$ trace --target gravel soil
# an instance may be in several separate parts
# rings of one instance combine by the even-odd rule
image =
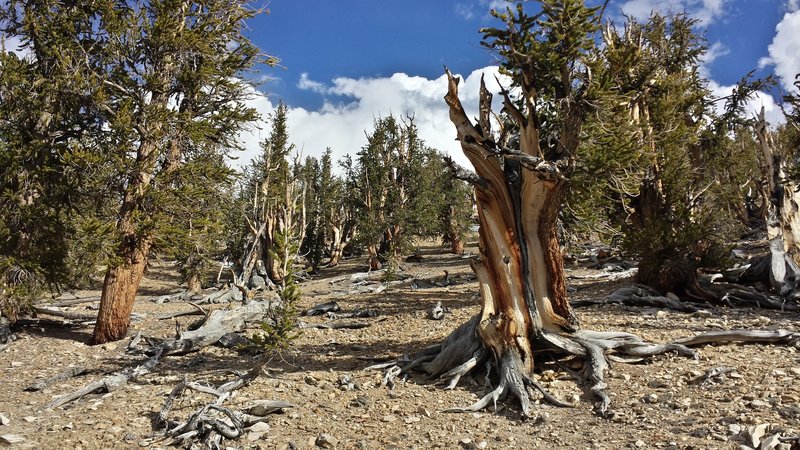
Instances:
[[[477,287],[466,260],[431,247],[423,249],[423,262],[405,264],[405,273],[434,280],[448,270],[454,285],[413,290],[409,285],[393,286],[380,293],[349,294],[347,282],[329,282],[360,270],[362,261],[350,260],[303,283],[302,309],[335,299],[344,312],[366,308],[380,312],[379,317],[337,320],[371,324],[361,329],[305,329],[292,348],[269,362],[267,373],[226,401],[226,406],[245,408],[257,400],[284,400],[296,406],[268,418],[269,430],[225,443],[233,448],[316,448],[319,436],[329,434],[327,444],[340,448],[510,448],[575,449],[668,448],[691,449],[752,447],[751,435],[763,434],[758,444],[770,448],[786,437],[777,448],[790,448],[789,438],[800,434],[800,360],[796,349],[789,346],[733,345],[700,348],[698,360],[666,354],[638,364],[613,363],[607,377],[615,418],[603,420],[592,412],[592,399],[566,372],[543,371],[534,377],[557,398],[576,404],[574,408],[558,408],[544,404],[536,405],[537,416],[525,419],[513,401],[498,403],[498,410],[459,414],[443,412],[447,408],[470,405],[486,393],[485,380],[466,377],[454,390],[445,390],[446,382],[414,374],[390,389],[381,386],[383,372],[363,370],[375,362],[413,352],[440,341],[480,309]],[[16,448],[72,449],[166,447],[168,442],[153,442],[155,417],[172,388],[183,378],[214,385],[234,378],[231,371],[248,369],[256,357],[213,346],[185,356],[164,358],[155,371],[110,394],[93,394],[62,408],[44,410],[46,403],[98,379],[142,360],[124,353],[128,340],[100,346],[86,346],[92,328],[25,327],[0,355],[0,430],[0,436],[17,436]],[[600,305],[575,310],[584,329],[628,331],[653,342],[664,342],[706,331],[739,328],[796,328],[797,313],[762,310],[715,308],[692,314],[646,308]],[[160,315],[193,308],[181,302],[157,304],[151,298],[180,289],[174,269],[167,263],[152,263],[134,309],[143,318],[132,324],[131,333],[164,338],[174,337],[176,324],[185,329],[197,316],[158,321]],[[601,272],[579,265],[568,267],[573,298],[602,298],[629,280],[577,279]],[[35,393],[23,390],[35,381],[60,373],[71,366],[85,367],[88,372]],[[189,392],[173,406],[172,417],[185,419],[194,410],[213,399],[204,393]],[[427,312],[439,301],[447,312],[443,321],[429,320]],[[88,314],[98,307],[95,302],[63,309]],[[325,316],[302,318],[307,323],[329,322]],[[707,373],[717,368],[725,374],[703,381]],[[98,291],[81,291],[78,296],[98,295]]]

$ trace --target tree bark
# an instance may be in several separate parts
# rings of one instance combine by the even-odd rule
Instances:
[[[512,354],[523,364],[528,374],[533,368],[534,339],[544,330],[557,332],[576,329],[578,323],[568,303],[562,256],[557,236],[558,215],[567,183],[558,162],[552,162],[539,158],[538,130],[532,127],[521,131],[525,136],[520,137],[522,150],[498,155],[489,141],[488,118],[478,127],[472,126],[458,98],[457,81],[448,71],[449,89],[446,100],[450,108],[450,118],[457,128],[462,148],[482,181],[475,185],[480,231],[479,247],[480,257],[472,262],[472,266],[477,276],[483,303],[478,329],[481,342],[498,356]],[[492,97],[482,83],[481,110],[488,110]]]
[[[770,191],[769,202],[767,206],[767,235],[770,242],[771,266],[769,281],[773,289],[783,297],[794,297],[800,283],[800,193],[794,183],[786,177],[786,160],[775,152],[774,143],[769,132],[762,107],[756,125],[755,133],[764,156],[766,185]]]
[[[96,324],[91,340],[91,344],[101,344],[122,339],[127,333],[136,295],[146,267],[150,244],[150,238],[144,238],[139,241],[131,243],[129,248],[125,249],[120,256],[123,258],[124,262],[117,266],[110,266],[106,272]]]
[[[202,284],[200,278],[198,274],[193,273],[188,276],[187,283],[188,291],[194,293],[199,292],[202,288]]]

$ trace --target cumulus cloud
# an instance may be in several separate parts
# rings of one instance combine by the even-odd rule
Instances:
[[[621,7],[622,12],[639,20],[647,20],[653,12],[664,14],[687,12],[692,17],[700,21],[701,24],[708,25],[723,17],[726,12],[726,6],[729,0],[628,0],[623,3]]]
[[[393,114],[397,117],[412,116],[421,136],[428,145],[452,156],[459,164],[470,167],[457,142],[455,129],[449,120],[448,110],[443,98],[447,91],[446,75],[433,79],[398,73],[390,77],[376,78],[336,78],[328,84],[313,80],[306,74],[302,74],[297,86],[319,93],[325,99],[323,104],[317,111],[296,107],[289,107],[287,123],[290,139],[305,156],[319,156],[330,146],[335,161],[347,154],[353,155],[366,144],[365,132],[371,131],[375,119]],[[500,89],[494,77],[502,79],[496,67],[486,67],[472,72],[460,83],[460,96],[470,118],[477,116],[478,96],[481,75],[485,75],[487,88],[496,94]],[[258,128],[253,128],[241,134],[240,139],[246,149],[236,164],[242,167],[260,151],[258,144],[268,132],[268,127],[263,121]],[[275,104],[262,94],[255,91],[248,104],[255,108],[267,119],[274,110]],[[499,109],[499,99],[496,95],[495,100]]]
[[[746,114],[750,117],[755,117],[763,106],[765,113],[765,119],[772,125],[781,124],[785,122],[785,118],[779,106],[770,94],[758,91],[754,94],[753,98],[746,103],[745,108]],[[725,97],[731,94],[735,86],[733,85],[721,85],[712,80],[708,87],[714,96],[720,98]],[[721,114],[724,102],[720,101],[715,104]]]
[[[466,20],[470,20],[483,15],[488,15],[489,11],[493,9],[498,10],[503,10],[511,5],[507,0],[480,0],[476,2],[474,0],[456,3],[454,7],[456,14]]]
[[[707,50],[701,58],[699,70],[702,76],[706,78],[710,78],[710,67],[717,59],[730,53],[730,50],[725,45],[718,41],[710,45]]]
[[[797,10],[797,1],[791,2],[790,0],[789,4],[790,10],[783,17],[776,27],[775,35],[772,42],[768,48],[768,56],[759,61],[759,67],[773,66],[775,74],[779,77],[784,88],[790,90],[794,90],[795,75],[800,73],[800,40],[796,37],[800,35],[800,11]],[[793,11],[791,8],[793,3],[795,7]]]
[[[325,93],[326,91],[325,86],[321,83],[311,80],[308,73],[305,72],[301,74],[300,79],[297,84],[298,89],[308,90],[319,93]]]

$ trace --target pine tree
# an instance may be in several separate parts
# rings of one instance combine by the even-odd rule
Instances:
[[[256,118],[255,111],[242,105],[248,88],[236,78],[256,61],[259,52],[242,34],[243,21],[255,14],[245,2],[215,1],[199,3],[183,0],[162,0],[144,3],[115,0],[103,0],[86,4],[45,0],[33,2],[8,1],[2,10],[7,35],[19,38],[32,48],[33,83],[52,83],[51,74],[71,74],[71,80],[54,83],[57,90],[27,108],[43,120],[41,129],[56,127],[55,132],[72,151],[52,154],[69,162],[72,155],[82,156],[90,175],[99,167],[114,178],[113,185],[118,186],[113,248],[104,282],[100,309],[92,341],[98,343],[119,339],[126,334],[134,298],[151,250],[159,235],[160,218],[167,214],[165,198],[176,187],[175,177],[188,166],[207,151],[224,152],[235,146],[234,136],[243,124]],[[77,111],[77,117],[53,117],[55,101],[74,101],[74,107],[65,111]],[[49,170],[57,170],[61,161],[45,163]]]

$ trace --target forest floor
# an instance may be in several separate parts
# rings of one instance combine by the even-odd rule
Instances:
[[[415,374],[391,389],[381,386],[383,372],[363,370],[381,358],[394,358],[442,341],[453,329],[480,311],[477,288],[467,260],[432,247],[423,249],[424,261],[404,264],[407,272],[421,278],[437,278],[447,269],[457,284],[414,291],[407,285],[372,294],[338,293],[330,280],[361,270],[362,259],[348,260],[302,284],[302,309],[335,299],[344,311],[367,308],[379,311],[380,317],[339,320],[370,323],[363,329],[305,329],[289,351],[268,363],[268,372],[237,392],[225,405],[244,408],[257,399],[284,400],[296,406],[268,418],[269,430],[226,443],[234,448],[314,448],[318,436],[328,433],[338,448],[516,448],[520,449],[735,448],[747,443],[754,426],[769,424],[764,435],[797,436],[800,432],[800,356],[790,346],[732,345],[699,348],[698,360],[667,354],[639,364],[614,363],[607,377],[615,417],[608,421],[592,412],[592,398],[564,373],[543,372],[535,377],[557,398],[575,403],[574,409],[536,404],[537,418],[524,418],[515,403],[498,403],[499,412],[449,413],[444,409],[470,405],[485,394],[483,380],[464,379],[454,390],[443,390],[445,383]],[[155,416],[173,387],[187,375],[190,380],[215,384],[232,379],[231,370],[247,370],[255,358],[214,346],[183,356],[167,357],[149,374],[110,394],[92,394],[62,408],[44,410],[50,401],[142,359],[124,354],[128,340],[100,346],[86,346],[92,327],[69,329],[27,327],[0,355],[0,412],[8,422],[0,427],[0,435],[16,435],[23,439],[18,448],[73,449],[158,447],[165,443],[152,443]],[[706,331],[739,328],[783,328],[796,330],[797,313],[764,310],[715,308],[691,314],[640,307],[602,305],[575,309],[584,329],[628,331],[654,342],[664,342]],[[175,336],[176,320],[184,330],[197,316],[158,321],[158,315],[191,309],[185,302],[155,303],[152,298],[179,290],[177,275],[170,263],[152,263],[134,309],[143,319],[133,322],[131,333],[166,338]],[[602,298],[630,279],[612,281],[587,278],[604,274],[583,264],[568,266],[569,285],[574,299]],[[23,390],[36,380],[60,373],[70,366],[84,366],[89,372],[36,393]],[[172,414],[184,417],[213,398],[195,391],[174,404]],[[439,300],[448,312],[442,321],[429,320],[427,313]],[[96,302],[67,308],[74,312],[93,313]],[[717,368],[726,373],[701,384],[706,373]],[[306,323],[328,322],[325,316],[302,317]],[[352,391],[340,381],[346,375],[357,385]],[[81,291],[78,296],[99,295],[97,291]]]

